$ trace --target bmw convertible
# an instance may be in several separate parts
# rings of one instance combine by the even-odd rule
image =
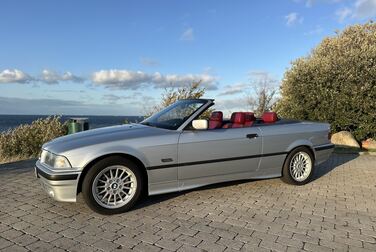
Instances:
[[[35,174],[48,195],[58,201],[75,202],[78,194],[82,193],[84,199],[90,208],[101,214],[113,214],[125,212],[133,206],[143,193],[151,195],[180,191],[220,182],[249,179],[260,179],[280,177],[289,184],[300,185],[308,183],[314,175],[315,167],[329,158],[334,147],[329,141],[329,124],[325,123],[280,119],[275,112],[265,112],[261,117],[257,117],[251,112],[233,112],[230,119],[224,119],[222,111],[214,111],[204,119],[214,104],[213,99],[188,99],[180,100],[138,124],[128,124],[91,130],[60,137],[43,145],[40,157],[35,166]]]

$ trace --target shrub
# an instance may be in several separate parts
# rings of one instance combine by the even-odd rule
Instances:
[[[37,157],[40,151],[43,144],[57,137],[67,134],[67,129],[66,125],[60,122],[60,117],[53,116],[55,117],[49,117],[45,119],[39,119],[33,122],[29,125],[20,125],[19,127],[12,129],[0,134],[0,161],[4,162],[30,158]]]
[[[370,22],[363,25],[350,26],[341,32],[337,32],[336,36],[326,38],[306,57],[300,58],[293,62],[291,68],[285,73],[281,88],[281,98],[276,107],[277,111],[284,117],[306,120],[326,121],[330,123],[332,132],[344,130],[352,132],[358,141],[371,137],[376,137],[376,24]]]

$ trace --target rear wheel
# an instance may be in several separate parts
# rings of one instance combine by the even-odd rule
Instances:
[[[303,185],[311,181],[314,173],[314,160],[312,152],[306,147],[298,147],[290,152],[286,159],[283,168],[282,175],[282,180],[287,183],[292,184],[299,185]]]
[[[140,195],[143,184],[140,170],[134,163],[122,157],[113,156],[101,160],[92,166],[84,178],[82,188],[83,196],[86,202],[91,209],[101,214],[115,214],[124,212],[130,209],[136,202]]]

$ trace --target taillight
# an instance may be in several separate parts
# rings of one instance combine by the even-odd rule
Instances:
[[[331,134],[332,136],[331,132],[328,132],[328,140],[331,140]]]

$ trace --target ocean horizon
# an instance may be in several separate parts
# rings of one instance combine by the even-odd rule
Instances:
[[[96,115],[58,115],[61,117],[61,121],[64,122],[72,118],[88,118],[89,124],[90,129],[92,129],[104,127],[124,124],[126,121],[131,123],[132,122],[139,122],[143,120],[143,116],[118,116]],[[40,118],[43,119],[54,115],[10,115],[0,114],[0,132],[4,132],[11,129],[15,128],[23,124],[30,124],[34,121]]]

